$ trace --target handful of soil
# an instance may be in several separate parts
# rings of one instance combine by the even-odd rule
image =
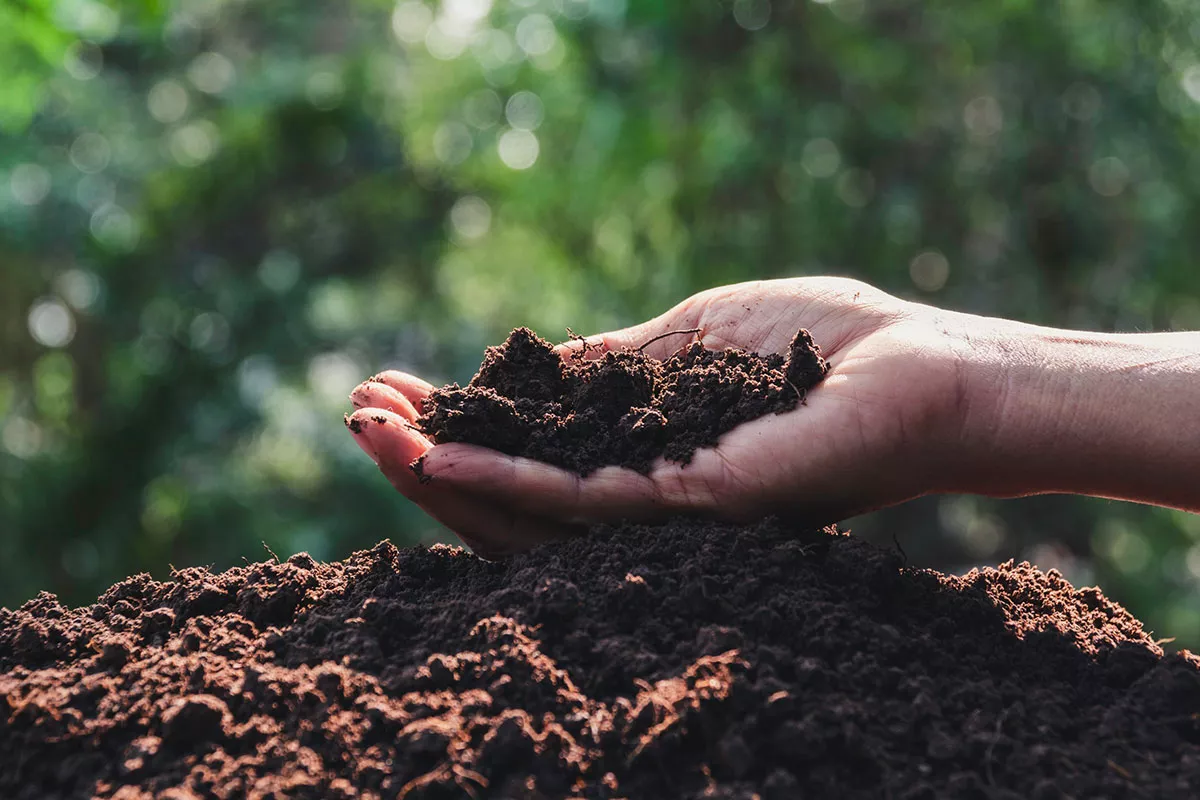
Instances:
[[[720,436],[750,419],[794,410],[830,370],[808,331],[800,329],[786,354],[761,355],[734,349],[711,351],[694,342],[661,362],[637,350],[612,351],[595,360],[573,359],[565,364],[549,343],[525,328],[518,328],[502,346],[488,348],[481,369],[464,388],[455,383],[433,392],[417,425],[437,443],[467,442],[587,474],[605,465],[620,465],[646,473],[658,456],[687,465],[697,449],[716,445]]]

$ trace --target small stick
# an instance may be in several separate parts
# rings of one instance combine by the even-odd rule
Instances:
[[[702,334],[702,328],[694,328],[692,329],[685,329],[668,331],[653,337],[637,348],[639,352],[644,350],[646,347],[655,342],[673,335],[690,334]]]
[[[578,334],[569,327],[566,330],[570,341],[577,341],[581,342],[581,348],[571,353],[571,359],[575,361],[579,361],[583,360],[588,352],[594,351],[598,352],[603,350],[602,344],[592,344],[588,343],[586,337]]]

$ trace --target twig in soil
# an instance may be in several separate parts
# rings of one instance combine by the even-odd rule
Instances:
[[[655,342],[673,335],[692,334],[702,334],[702,328],[694,328],[692,329],[685,329],[668,331],[653,337],[637,348],[638,352],[642,351],[651,344]]]
[[[906,553],[901,545],[896,531],[893,528],[893,535],[892,533],[893,542],[903,559],[904,566],[907,566],[908,562],[908,558]]]
[[[267,553],[273,558],[276,563],[281,562],[278,556],[264,540],[262,544]]]
[[[788,378],[784,377],[784,381],[796,392],[800,405],[806,405],[806,395],[799,390]]]
[[[581,342],[581,348],[571,353],[571,359],[575,361],[582,361],[588,352],[599,352],[603,350],[603,345],[588,343],[585,337],[576,333],[572,328],[568,327],[566,329],[569,341],[577,341]]]

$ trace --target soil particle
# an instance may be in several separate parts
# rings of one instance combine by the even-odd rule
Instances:
[[[830,368],[806,330],[799,331],[786,354],[759,355],[733,349],[707,350],[698,342],[686,345],[665,361],[656,361],[638,350],[611,351],[593,360],[572,359],[564,363],[549,344],[525,328],[514,330],[504,345],[488,348],[479,371],[465,388],[454,384],[432,392],[417,426],[436,442],[467,442],[546,462],[585,474],[610,463],[647,472],[657,457],[687,464],[697,449],[716,445],[720,436],[740,424],[765,415],[793,410],[804,401],[805,394],[822,380]]]
[[[112,587],[91,606],[71,610],[46,593],[0,616],[0,792],[5,799],[198,797],[381,798],[488,797],[934,798],[947,797],[1193,797],[1200,782],[1200,659],[1190,653],[1164,655],[1135,619],[1094,589],[1076,590],[1059,575],[1012,562],[958,577],[904,567],[895,556],[832,530],[803,530],[772,519],[749,527],[678,520],[659,527],[618,526],[493,564],[447,546],[399,550],[387,543],[327,565],[304,555],[217,572],[187,568],[160,582],[139,574]]]

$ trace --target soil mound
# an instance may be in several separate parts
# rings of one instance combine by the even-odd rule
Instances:
[[[620,526],[493,564],[446,545],[400,551],[386,542],[339,563],[321,564],[305,555],[219,572],[187,568],[160,582],[142,574],[115,585],[92,606],[70,610],[44,594],[17,610],[0,612],[0,798],[422,798],[495,797],[938,798],[1193,797],[1200,782],[1200,659],[1190,654],[1164,656],[1135,619],[1093,589],[1076,590],[1057,574],[1010,563],[959,578],[905,567],[896,556],[834,531],[801,531],[775,521],[741,527],[678,520],[660,527]]]
[[[548,343],[523,327],[513,331],[503,346],[488,348],[480,370],[465,388],[454,384],[433,392],[417,425],[437,443],[467,442],[553,464],[585,474],[605,465],[620,465],[647,472],[656,456],[687,464],[696,449],[715,445],[720,435],[744,422],[773,413],[790,411],[803,401],[806,392],[821,381],[830,369],[806,329],[798,332],[785,356],[777,353],[764,356],[733,349],[712,351],[695,341],[662,362],[635,350],[611,351],[594,360],[577,359],[565,364]]]

